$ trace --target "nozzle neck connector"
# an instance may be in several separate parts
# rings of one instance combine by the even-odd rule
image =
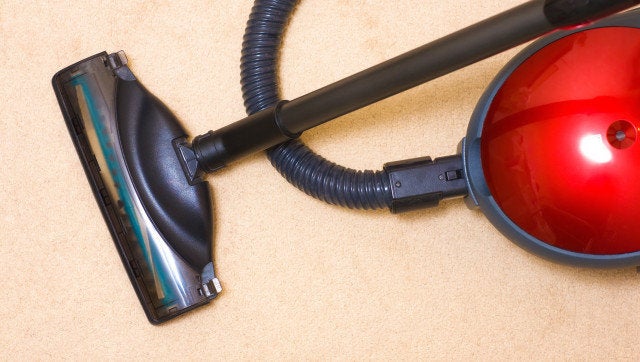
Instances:
[[[286,141],[299,137],[300,133],[292,132],[282,125],[279,116],[282,105],[288,101],[281,101],[274,106],[253,114],[243,119],[217,130],[208,132],[195,137],[190,145],[184,137],[174,141],[174,147],[182,165],[186,176],[189,182],[200,182],[204,173],[210,173],[223,168],[230,163],[249,155],[269,148]]]

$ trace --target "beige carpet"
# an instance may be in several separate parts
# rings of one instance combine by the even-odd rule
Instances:
[[[442,208],[403,215],[345,210],[314,200],[286,183],[259,154],[208,178],[214,193],[216,217],[215,262],[225,292],[213,303],[159,327],[149,325],[131,287],[90,190],[63,121],[49,81],[57,70],[100,51],[126,50],[133,70],[142,82],[177,113],[192,134],[218,128],[244,116],[239,81],[239,59],[242,35],[252,1],[179,1],[57,2],[8,0],[0,2],[0,152],[2,163],[0,174],[0,290],[4,296],[0,312],[0,359],[129,359],[365,359],[600,359],[640,357],[640,278],[634,269],[603,271],[560,266],[527,254],[498,233],[480,213],[468,210],[460,201],[447,202]],[[288,31],[282,62],[283,91],[287,98],[293,98],[517,4],[522,0],[400,1],[326,0],[302,2]],[[427,155],[440,156],[454,152],[482,90],[511,55],[512,51],[362,110],[303,135],[313,148],[330,159],[354,168],[380,168],[384,162]]]

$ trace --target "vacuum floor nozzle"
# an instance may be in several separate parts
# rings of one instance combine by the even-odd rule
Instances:
[[[209,188],[206,182],[190,184],[185,177],[173,145],[174,141],[186,137],[184,130],[169,110],[140,84],[127,66],[127,61],[123,52],[108,54],[103,52],[64,69],[54,75],[53,84],[62,112],[94,193],[131,281],[150,321],[155,324],[162,322],[210,301],[222,290],[215,275],[212,259],[213,218]]]

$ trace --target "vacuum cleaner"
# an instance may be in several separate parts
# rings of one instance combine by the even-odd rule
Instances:
[[[214,221],[210,191],[204,176],[252,153],[265,150],[273,166],[300,190],[332,204],[359,209],[389,208],[393,214],[437,205],[441,200],[462,196],[470,208],[481,210],[504,235],[523,248],[550,260],[586,267],[623,267],[640,265],[640,74],[637,63],[640,58],[640,11],[634,10],[611,16],[639,4],[640,0],[533,0],[291,101],[279,99],[277,83],[277,55],[285,26],[296,4],[296,0],[256,0],[246,27],[241,63],[243,99],[249,116],[220,129],[190,138],[171,111],[145,88],[128,67],[125,53],[100,53],[65,68],[53,76],[53,87],[75,147],[121,258],[150,323],[158,324],[211,301],[222,291],[213,266],[212,245]],[[380,171],[359,171],[342,167],[314,153],[297,138],[303,131],[541,36],[505,66],[485,92],[471,118],[468,130],[454,155],[434,159],[424,157],[387,163]]]

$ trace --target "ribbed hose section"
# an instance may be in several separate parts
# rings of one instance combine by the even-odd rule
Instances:
[[[389,181],[385,171],[358,171],[335,164],[316,154],[299,140],[293,140],[279,145],[266,152],[272,164],[288,181],[307,194],[331,204],[360,209],[373,209],[388,208],[391,202],[391,194]],[[241,81],[245,108],[249,115],[277,104],[280,99],[277,78],[277,59],[282,36],[297,0],[256,0],[247,23],[243,43],[241,63]]]

